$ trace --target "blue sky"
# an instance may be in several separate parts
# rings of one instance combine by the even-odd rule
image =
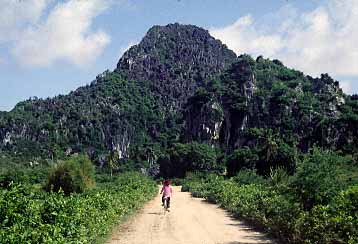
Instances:
[[[96,75],[107,69],[113,70],[122,53],[131,45],[139,42],[149,28],[154,25],[163,25],[175,22],[197,25],[209,29],[210,33],[221,40],[237,53],[248,53],[254,56],[263,55],[270,58],[278,58],[287,65],[314,76],[327,72],[340,82],[347,93],[358,93],[358,0],[222,0],[68,0],[64,1],[46,0],[0,0],[0,110],[11,110],[16,103],[33,96],[44,98],[66,93],[92,81]]]

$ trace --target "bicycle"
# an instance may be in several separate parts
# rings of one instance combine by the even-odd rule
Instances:
[[[164,211],[164,215],[166,212],[170,212],[169,207],[168,209],[168,205],[169,197],[164,197],[163,207]]]

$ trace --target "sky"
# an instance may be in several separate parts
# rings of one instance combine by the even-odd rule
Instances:
[[[255,57],[262,55],[266,58],[281,60],[284,64],[312,76],[318,76],[322,73],[328,73],[335,79],[339,81],[344,91],[349,94],[358,93],[358,0],[183,0],[0,0],[0,111],[9,111],[19,102],[34,96],[45,98],[67,93],[94,80],[97,75],[108,69],[113,70],[124,51],[141,40],[149,28],[154,25],[164,25],[171,23],[193,24],[204,28],[238,54],[247,53]]]

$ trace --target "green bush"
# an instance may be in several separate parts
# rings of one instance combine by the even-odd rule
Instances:
[[[309,212],[303,212],[297,222],[297,231],[301,241],[307,243],[347,243],[349,244],[358,243],[358,186],[353,186],[337,195],[330,205],[317,205]]]
[[[189,190],[194,194],[198,192],[211,202],[217,203],[234,214],[234,215],[242,218],[256,225],[263,226],[270,229],[278,235],[284,235],[280,232],[288,233],[292,228],[292,225],[288,225],[289,221],[297,215],[295,208],[290,202],[266,187],[262,184],[265,180],[258,176],[254,177],[254,171],[250,170],[245,170],[229,180],[225,180],[219,177],[209,176],[204,179],[195,178],[187,181],[183,187]],[[251,184],[247,181],[254,178],[254,181],[261,182],[258,184]]]
[[[168,150],[166,155],[162,155],[158,160],[160,167],[160,173],[162,177],[169,178],[184,178],[187,172],[194,171],[198,171],[205,172],[218,170],[217,159],[216,151],[210,146],[206,144],[202,144],[194,142],[187,144],[177,143],[173,145],[173,147]]]
[[[250,170],[240,171],[238,175],[229,179],[224,179],[223,177],[211,174],[204,176],[191,175],[185,182],[183,186],[183,190],[190,191],[196,197],[204,197],[210,202],[217,203],[237,216],[246,220],[253,224],[264,228],[277,237],[284,243],[320,243],[324,244],[357,243],[358,237],[358,186],[353,186],[343,191],[335,191],[336,195],[329,196],[329,201],[325,204],[316,204],[310,209],[305,208],[304,201],[307,199],[296,196],[297,189],[291,189],[291,180],[296,180],[292,185],[296,186],[297,178],[288,175],[284,169],[279,169],[272,170],[270,176],[266,179],[254,175],[254,171]],[[327,192],[331,193],[332,189],[330,184],[325,183],[325,188],[321,187],[324,196],[328,196]],[[321,156],[308,156],[316,159],[335,157],[337,155],[329,155],[318,153]],[[312,181],[308,176],[307,181],[300,181],[308,185],[302,186],[308,190]],[[324,182],[330,173],[323,172],[327,174],[319,175]],[[308,172],[318,173],[309,168]]]
[[[273,152],[269,158],[268,162],[269,168],[268,170],[271,171],[272,168],[284,168],[288,173],[292,175],[294,172],[296,168],[297,155],[297,151],[296,148],[287,144],[282,141],[278,141],[278,145],[275,151]]]
[[[309,210],[315,205],[319,204],[324,205],[328,204],[338,193],[343,187],[343,184],[339,176],[339,170],[336,165],[345,158],[332,152],[326,152],[316,149],[310,154],[306,155],[302,163],[299,164],[297,168],[297,172],[294,177],[290,186],[297,199],[304,205],[305,209]]]
[[[232,154],[227,157],[226,161],[227,171],[227,175],[230,176],[234,176],[241,170],[245,168],[248,169],[255,169],[259,158],[256,151],[247,147],[244,148],[236,149]]]
[[[12,183],[23,183],[36,184],[43,183],[46,179],[48,174],[49,168],[48,166],[38,165],[32,167],[19,164],[10,163],[9,165],[0,165],[0,187],[6,187],[10,185]]]
[[[66,195],[76,192],[83,192],[87,188],[93,187],[95,184],[95,170],[94,166],[87,156],[83,155],[76,155],[65,161],[59,162],[48,176],[48,180],[44,188],[48,191],[52,191],[57,192],[61,189]]]
[[[175,178],[171,179],[171,184],[175,186],[179,186],[183,184],[184,180],[181,178]]]
[[[236,176],[232,178],[232,179],[240,185],[253,184],[264,184],[268,182],[262,177],[257,174],[256,175],[256,170],[252,169],[243,169],[239,171]]]
[[[0,243],[37,243],[70,244],[81,243],[85,244],[102,242],[111,231],[114,226],[127,215],[142,206],[142,204],[154,196],[157,192],[157,187],[155,182],[144,176],[136,173],[127,173],[115,178],[111,183],[107,183],[88,190],[80,194],[72,194],[68,196],[56,193],[47,193],[31,186],[13,184],[7,189],[0,189]]]
[[[257,145],[249,147],[247,146],[235,150],[234,153],[229,156],[227,160],[227,168],[229,176],[234,176],[243,168],[256,169],[259,174],[267,176],[272,168],[284,168],[291,176],[295,171],[297,160],[297,149],[294,145],[294,141],[289,143],[281,138],[279,134],[272,129],[264,129],[252,128],[245,132],[245,136],[249,137],[251,141],[257,141]]]

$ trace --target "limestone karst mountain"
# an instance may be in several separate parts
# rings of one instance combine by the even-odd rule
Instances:
[[[357,130],[358,104],[357,97],[345,95],[339,87],[339,83],[326,74],[316,79],[286,67],[278,60],[271,61],[260,56],[256,60],[246,55],[237,56],[218,40],[214,38],[204,29],[190,25],[170,24],[166,26],[153,26],[139,44],[132,47],[122,56],[113,72],[107,71],[100,75],[89,85],[81,87],[67,95],[62,95],[48,99],[32,99],[18,103],[11,112],[0,112],[0,151],[15,153],[28,157],[37,156],[55,157],[85,150],[91,157],[98,158],[112,150],[117,151],[120,158],[138,158],[144,161],[154,161],[160,151],[177,142],[188,142],[197,141],[221,148],[225,152],[230,152],[239,147],[253,147],[264,144],[273,138],[276,142],[305,151],[315,145],[348,151],[357,150]]]

